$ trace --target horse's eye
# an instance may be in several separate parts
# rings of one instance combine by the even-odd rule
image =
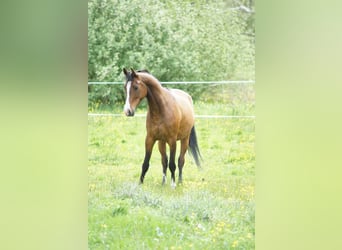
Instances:
[[[138,86],[134,85],[133,88],[134,90],[138,90]]]

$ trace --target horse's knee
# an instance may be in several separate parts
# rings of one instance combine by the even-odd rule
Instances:
[[[185,161],[184,157],[179,157],[178,160],[178,168],[180,168],[181,169],[184,165]]]
[[[161,162],[162,162],[163,170],[166,170],[168,165],[168,160],[166,154],[164,158],[163,156]]]
[[[169,166],[169,170],[170,169],[173,174],[176,168],[176,164],[174,162],[170,162]]]

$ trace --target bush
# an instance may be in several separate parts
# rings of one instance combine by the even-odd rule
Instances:
[[[88,81],[123,81],[122,67],[139,69],[146,68],[161,81],[189,81],[243,79],[254,79],[254,35],[250,28],[254,22],[250,13],[234,10],[224,1],[207,1],[203,0],[191,1],[168,1],[146,0],[143,4],[137,0],[93,0],[88,3]],[[105,85],[103,86],[90,86],[89,102],[106,102],[112,104],[123,99],[123,89]],[[204,86],[189,86],[185,87],[196,96],[196,92],[201,93]]]

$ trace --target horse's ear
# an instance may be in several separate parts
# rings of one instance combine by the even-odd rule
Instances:
[[[131,70],[132,77],[136,77],[137,76],[136,73],[132,67]]]
[[[123,72],[127,77],[128,72],[127,72],[126,68],[123,68]]]

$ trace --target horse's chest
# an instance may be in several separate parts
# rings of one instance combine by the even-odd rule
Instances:
[[[157,121],[149,125],[147,128],[148,132],[149,133],[157,140],[165,140],[168,138],[172,137],[173,134],[177,133],[178,128],[177,124],[175,124],[169,121],[168,122],[162,121]]]

